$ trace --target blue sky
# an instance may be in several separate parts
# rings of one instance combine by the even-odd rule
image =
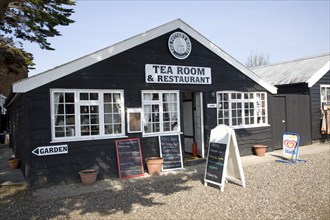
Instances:
[[[325,53],[329,53],[330,49],[329,41],[330,37],[329,11],[330,5],[329,0],[319,1],[315,0],[309,1],[133,1],[112,1],[78,0],[75,9],[75,13],[71,18],[77,22],[66,27],[59,27],[62,36],[53,38],[49,40],[56,51],[43,51],[36,45],[25,43],[24,48],[34,55],[36,65],[34,70],[29,72],[29,76],[45,71],[124,40],[179,18],[240,62],[245,64],[251,52],[262,53],[270,56],[270,62],[275,63],[305,57],[313,56]]]

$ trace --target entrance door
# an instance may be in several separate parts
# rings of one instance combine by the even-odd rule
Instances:
[[[300,134],[300,145],[304,145],[311,144],[311,129],[310,114],[309,99],[308,95],[302,95],[291,94],[287,95],[273,97],[273,103],[272,120],[273,118],[272,125],[273,143],[274,149],[282,149],[282,138],[283,132],[294,132]]]
[[[276,107],[276,111],[271,111],[273,112],[272,116],[273,122],[272,128],[273,138],[273,143],[274,149],[282,149],[282,135],[286,130],[286,118],[285,109],[286,107],[285,102],[286,100],[284,96],[277,96],[273,98],[273,106]]]
[[[192,146],[194,142],[197,144],[198,150],[198,156],[203,158],[205,157],[204,150],[204,138],[203,115],[203,107],[202,92],[183,92],[183,124],[184,136],[185,152],[192,153]]]
[[[203,109],[203,99],[202,92],[196,92],[195,94],[194,92],[195,99],[194,118],[194,134],[195,142],[197,143],[198,151],[198,155],[203,158],[204,158],[204,136]]]

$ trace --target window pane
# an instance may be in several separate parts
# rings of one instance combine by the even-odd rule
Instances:
[[[66,114],[74,114],[75,112],[74,104],[66,104],[65,107]]]
[[[90,100],[98,100],[98,93],[90,93]]]
[[[146,101],[151,101],[152,99],[152,94],[148,93],[146,94],[145,92],[143,95],[143,100]]]
[[[80,100],[88,100],[88,93],[80,93]]]
[[[153,93],[152,96],[152,100],[159,100],[159,94],[157,93]]]
[[[120,94],[118,93],[114,93],[113,96],[114,100],[112,101],[115,103],[120,103],[121,101]]]
[[[104,102],[112,102],[112,95],[108,93],[104,94]]]
[[[63,128],[61,127],[56,127],[55,130],[55,137],[65,137],[65,133]]]
[[[112,105],[110,104],[104,104],[104,112],[107,113],[112,113],[113,112]]]
[[[68,103],[74,103],[74,93],[65,93],[65,102]]]
[[[114,133],[113,130],[112,125],[105,125],[105,134],[113,134]]]
[[[64,114],[64,104],[59,104],[55,105],[55,107],[56,110],[58,110],[54,113],[57,114]]]
[[[58,126],[64,126],[65,125],[64,121],[65,123],[64,118],[64,116],[57,116],[56,119],[55,125]]]
[[[75,132],[75,127],[67,127],[66,131],[66,135],[67,137],[71,137],[76,135]]]
[[[66,118],[66,124],[69,125],[75,125],[75,116],[73,115],[67,115]]]

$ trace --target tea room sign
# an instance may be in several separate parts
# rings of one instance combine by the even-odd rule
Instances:
[[[205,67],[180,66],[168,65],[150,64],[146,64],[145,69],[145,83],[160,83],[183,84],[212,84],[211,73],[211,68]]]

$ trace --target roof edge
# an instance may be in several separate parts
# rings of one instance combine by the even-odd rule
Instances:
[[[310,87],[314,86],[316,82],[320,80],[330,69],[330,61],[328,61],[325,65],[314,74],[311,78],[307,80],[308,87]]]
[[[94,64],[131,48],[139,45],[178,28],[190,35],[207,48],[212,51],[227,62],[232,65],[257,83],[273,94],[277,94],[277,88],[271,84],[265,81],[256,74],[232,57],[187,24],[180,19],[175,20],[150,30],[134,36],[118,43],[95,52],[72,61],[39,74],[20,81],[13,84],[13,93],[23,93],[27,92],[70,74],[74,72]]]
[[[24,93],[34,89],[70,74],[74,72],[94,64],[115,55],[133,47],[158,37],[160,33],[163,34],[180,27],[179,23],[185,23],[179,19],[175,20],[148,31],[144,32],[122,41],[92,53],[76,59],[62,65],[43,72],[31,77],[24,79],[13,84],[13,93]]]

